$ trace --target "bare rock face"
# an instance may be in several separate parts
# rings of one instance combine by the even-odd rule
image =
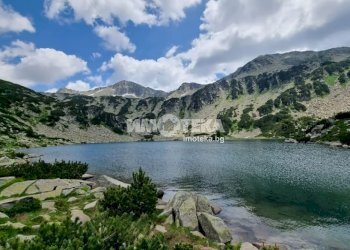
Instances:
[[[212,240],[214,240],[222,243],[226,243],[231,241],[232,237],[229,229],[226,225],[222,219],[207,213],[199,213],[198,215],[198,219],[205,236]]]
[[[191,230],[198,230],[198,221],[196,213],[196,205],[195,200],[191,197],[190,197],[184,201],[176,212],[176,215],[178,218],[181,226],[189,228]]]
[[[167,206],[161,215],[162,216],[167,216],[166,223],[174,223],[178,226],[188,227],[192,231],[196,231],[200,230],[203,235],[212,240],[222,243],[226,243],[230,241],[232,237],[230,231],[222,219],[221,219],[213,215],[221,212],[221,208],[211,204],[209,200],[205,196],[189,192],[179,191],[174,196],[169,202]]]

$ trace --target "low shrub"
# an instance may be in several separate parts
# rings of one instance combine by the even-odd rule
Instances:
[[[142,239],[136,246],[128,248],[130,249],[128,250],[156,250],[154,249],[161,250],[167,250],[168,248],[165,243],[164,238],[162,235],[158,235],[148,239]],[[181,249],[176,249],[179,250]],[[183,250],[185,250],[184,248]]]
[[[190,244],[183,243],[179,243],[174,246],[174,250],[192,250],[194,249],[192,245]]]
[[[155,184],[153,184],[150,178],[145,175],[145,172],[141,169],[137,172],[133,173],[133,180],[130,186],[126,188],[116,187],[108,188],[104,194],[104,198],[101,202],[102,208],[106,210],[110,213],[116,215],[121,215],[125,213],[130,214],[136,217],[139,217],[143,214],[153,214],[156,210],[157,194],[157,190]]]
[[[7,209],[1,209],[1,211],[12,217],[12,216],[16,216],[15,215],[27,212],[37,211],[37,210],[41,209],[41,204],[40,200],[30,197],[22,199],[21,200],[14,204],[11,208]]]
[[[40,160],[37,162],[22,164],[18,164],[11,167],[0,167],[0,176],[10,176],[21,177],[25,179],[50,179],[54,178],[71,179],[81,178],[82,175],[87,172],[88,166],[86,163],[65,161],[60,162],[56,161],[53,163],[47,163]]]
[[[341,112],[335,115],[335,119],[340,119],[338,120],[346,119],[350,119],[350,112]]]
[[[104,213],[98,216],[91,222],[83,224],[76,222],[72,222],[69,218],[60,224],[42,224],[36,237],[31,242],[21,242],[17,239],[3,240],[0,243],[8,249],[20,249],[35,250],[40,249],[44,250],[55,249],[83,249],[81,250],[96,249],[106,250],[113,249],[163,249],[161,248],[135,248],[134,246],[137,241],[140,234],[147,235],[150,229],[151,223],[147,217],[143,217],[135,220],[130,216],[112,217],[107,217]],[[152,246],[160,246],[156,244],[157,241],[161,243],[161,239],[157,240],[153,238],[149,240],[145,239],[143,245]]]
[[[346,133],[341,133],[339,136],[339,138],[340,142],[344,144],[349,144],[350,146],[350,132],[344,132]]]

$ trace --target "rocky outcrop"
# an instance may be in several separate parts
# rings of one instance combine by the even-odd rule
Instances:
[[[69,179],[40,179],[38,180],[34,180],[18,182],[14,183],[6,188],[0,193],[0,197],[5,199],[0,200],[0,207],[8,209],[18,202],[27,199],[31,199],[35,198],[43,201],[48,199],[57,197],[61,195],[67,195],[82,189],[89,189],[95,185],[95,183],[81,180]],[[55,211],[54,203],[47,201],[49,202],[42,203],[42,208],[51,211]]]
[[[223,220],[215,216],[214,215],[214,210],[217,215],[221,210],[218,206],[213,206],[205,196],[198,194],[188,192],[178,191],[174,196],[169,202],[163,212],[160,216],[167,216],[166,224],[170,224],[174,223],[178,226],[188,227],[192,231],[196,231],[200,230],[207,238],[223,243],[229,242],[231,239],[231,234],[228,228],[223,221]]]
[[[229,229],[221,218],[212,215],[207,213],[198,213],[198,219],[201,226],[201,228],[204,233],[204,235],[210,239],[223,243],[227,243],[227,242],[231,241],[232,237]]]

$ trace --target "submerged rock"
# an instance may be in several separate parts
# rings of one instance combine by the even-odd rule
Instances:
[[[219,218],[208,213],[198,213],[198,219],[201,227],[206,237],[210,238],[209,239],[217,241],[222,243],[226,243],[231,241],[232,237],[229,229],[221,218]]]

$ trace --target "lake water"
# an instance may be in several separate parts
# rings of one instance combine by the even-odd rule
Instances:
[[[46,161],[63,160],[83,161],[89,163],[89,172],[109,175],[128,182],[132,172],[142,167],[153,180],[166,191],[166,199],[179,190],[190,190],[204,194],[224,209],[220,215],[231,228],[234,239],[244,241],[260,241],[285,244],[297,249],[350,249],[350,150],[311,144],[288,144],[272,141],[248,141],[225,142],[224,144],[209,143],[165,142],[141,142],[102,144],[70,145],[65,146],[29,149],[24,152],[44,155],[42,159]]]

